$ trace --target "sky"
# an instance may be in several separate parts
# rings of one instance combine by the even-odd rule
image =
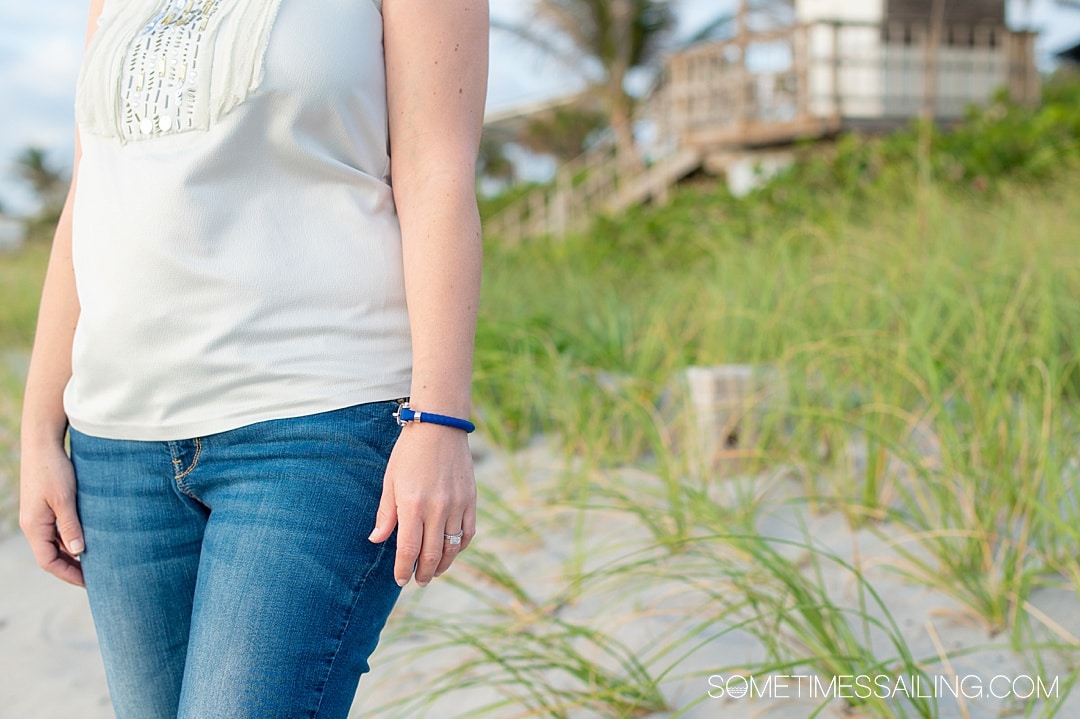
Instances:
[[[69,167],[73,144],[73,94],[81,56],[88,3],[69,0],[5,0],[0,3],[0,205],[15,213],[29,210],[29,197],[10,169],[19,150],[32,144],[47,148],[56,163]],[[505,31],[492,30],[488,110],[498,110],[574,90],[579,81],[563,67]],[[1080,39],[1080,8],[1063,8],[1052,0],[1011,0],[1009,19],[1014,26],[1022,24],[1042,31],[1039,47],[1045,61],[1050,52]],[[672,0],[679,16],[678,34],[686,35],[734,4],[734,0]],[[528,19],[532,0],[490,0],[491,17],[510,22]]]

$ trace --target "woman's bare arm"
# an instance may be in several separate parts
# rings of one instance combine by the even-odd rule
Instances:
[[[61,579],[77,585],[83,585],[81,568],[75,557],[84,550],[82,531],[76,512],[74,473],[64,449],[67,420],[63,406],[63,391],[71,375],[71,347],[79,312],[72,259],[72,210],[81,152],[77,136],[71,186],[55,233],[43,289],[24,399],[21,428],[20,525],[40,566]],[[91,0],[86,40],[89,44],[105,0]]]
[[[481,268],[481,230],[475,195],[475,163],[482,126],[488,63],[488,6],[486,0],[383,0],[392,180],[402,231],[405,278],[413,345],[412,406],[417,410],[467,417],[471,407],[471,374]],[[436,425],[411,424],[405,428],[391,458],[373,541],[382,541],[398,525],[398,555],[394,574],[403,585],[413,573],[421,587],[446,569],[475,533],[476,490],[466,434],[459,430]],[[461,545],[444,545],[443,533],[453,533],[465,531]]]

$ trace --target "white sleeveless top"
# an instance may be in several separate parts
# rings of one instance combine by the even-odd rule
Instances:
[[[412,357],[403,285],[400,231],[390,188],[385,77],[380,9],[377,0],[108,0],[83,64],[75,104],[82,148],[73,218],[73,248],[77,290],[81,306],[64,404],[71,425],[81,432],[108,438],[155,440],[191,438],[264,420],[304,415],[408,394]]]

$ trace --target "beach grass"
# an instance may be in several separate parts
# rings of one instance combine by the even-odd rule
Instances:
[[[38,306],[50,245],[42,242],[32,242],[15,251],[0,252],[0,350],[28,349],[33,338]]]
[[[882,673],[899,676],[954,675],[987,651],[1072,687],[1080,667],[1080,632],[1040,605],[1044,591],[1066,592],[1080,605],[1080,267],[1080,173],[1063,161],[1059,169],[986,182],[955,181],[916,187],[912,168],[885,166],[872,181],[802,187],[808,171],[779,179],[742,201],[711,180],[677,189],[668,206],[636,208],[564,240],[541,239],[512,248],[488,237],[475,373],[476,419],[505,465],[480,483],[482,536],[444,580],[458,604],[406,602],[387,630],[385,672],[400,672],[412,688],[381,704],[374,715],[390,717],[681,717],[711,702],[706,677],[802,672],[822,677]],[[701,446],[687,383],[688,367],[752,367],[762,383],[737,431],[722,437],[716,453]],[[33,245],[0,258],[0,346],[11,356],[26,357],[47,250]],[[938,718],[971,716],[964,702],[870,696],[811,705],[805,716],[840,710],[853,716]],[[0,365],[0,506],[10,515],[20,374]],[[962,647],[938,637],[939,614],[914,626],[894,595],[905,593],[930,599],[967,632]],[[998,705],[1006,716],[1063,717],[1061,695]],[[840,146],[835,152],[842,166],[876,167],[863,149]],[[746,649],[738,659],[718,661],[708,648],[724,641]],[[539,454],[550,463],[539,473],[520,458]],[[663,630],[646,636],[627,628],[637,621]]]
[[[681,190],[668,207],[638,209],[567,240],[488,248],[478,362],[478,412],[489,435],[508,448],[523,447],[538,434],[555,438],[570,461],[543,501],[581,512],[579,532],[603,533],[587,515],[595,507],[633,515],[670,562],[628,563],[616,571],[629,587],[641,579],[679,583],[695,572],[723,577],[715,589],[702,589],[695,616],[705,624],[751,632],[766,651],[755,671],[804,666],[824,676],[879,671],[906,673],[941,671],[966,652],[916,655],[890,609],[858,567],[846,566],[860,590],[854,607],[830,597],[819,566],[846,562],[806,537],[782,547],[755,531],[756,521],[779,501],[758,490],[779,467],[797,481],[798,500],[811,515],[832,514],[852,529],[881,537],[891,553],[887,569],[905,582],[950,599],[957,613],[978,627],[988,646],[1004,647],[1039,668],[1050,655],[1075,668],[1080,651],[1074,636],[1035,610],[1029,599],[1040,586],[1070,587],[1080,599],[1076,444],[1080,314],[1080,244],[1072,240],[1080,220],[1075,173],[1047,185],[1001,184],[991,196],[947,186],[929,188],[917,209],[907,195],[892,203],[884,193],[874,211],[840,202],[822,219],[765,220],[753,237],[742,236],[726,222],[724,190],[708,184]],[[676,401],[685,368],[732,364],[767,368],[776,385],[758,414],[759,432],[730,452],[738,471],[702,466],[690,456],[685,408]],[[900,703],[872,698],[848,709],[869,716],[958,716],[928,700]],[[665,656],[680,655],[701,640],[700,623],[669,639]],[[1011,706],[1023,716],[1054,716],[1054,700]],[[564,575],[568,585],[587,593],[591,578],[579,568]],[[651,685],[674,668],[644,661]],[[529,672],[517,689],[536,691],[543,672]],[[616,702],[598,716],[637,716]],[[550,708],[529,715],[572,716]],[[929,232],[911,220],[923,213]],[[641,670],[623,666],[627,681]]]
[[[911,676],[940,671],[976,648],[928,654],[894,618],[895,608],[874,587],[880,575],[820,544],[793,519],[793,535],[776,538],[761,529],[767,516],[834,517],[860,536],[877,537],[889,551],[888,574],[949,599],[995,650],[1007,650],[1036,669],[1072,682],[1080,651],[1075,635],[1033,607],[1032,592],[1041,587],[1070,587],[1080,604],[1080,499],[1077,495],[1080,302],[1080,243],[1071,242],[1080,214],[1072,175],[1036,188],[1003,185],[992,199],[935,187],[924,207],[932,232],[919,235],[908,203],[885,204],[870,218],[836,208],[825,220],[777,222],[776,233],[741,237],[725,222],[723,189],[706,183],[680,190],[668,207],[637,209],[582,236],[510,247],[489,243],[477,354],[477,415],[490,443],[511,454],[546,436],[561,456],[546,483],[511,465],[503,487],[482,485],[482,522],[493,535],[541,544],[535,512],[559,512],[571,547],[540,591],[484,544],[463,555],[461,575],[447,577],[469,600],[459,613],[430,615],[419,605],[387,630],[426,638],[400,660],[420,664],[446,650],[466,658],[423,683],[424,690],[382,706],[386,716],[445,715],[446,697],[480,690],[485,698],[460,716],[678,716],[709,700],[705,693],[673,705],[664,683],[721,673],[809,672],[822,676],[883,672]],[[772,386],[753,416],[758,429],[714,462],[695,455],[684,385],[686,367],[735,364],[766,368]],[[45,257],[43,246],[0,257],[4,293],[2,335],[8,357],[26,356]],[[665,617],[669,632],[647,647],[625,640],[596,605],[599,597],[638,598],[628,616]],[[5,500],[10,525],[20,373],[9,361],[2,382]],[[848,712],[875,717],[956,717],[930,699],[849,701]],[[757,647],[757,659],[701,668],[695,661],[710,643],[743,634]],[[637,526],[638,544],[597,565],[591,549],[611,529],[611,515]],[[1018,705],[1019,716],[1056,716],[1053,700]],[[829,584],[839,571],[854,590],[840,597]],[[652,606],[647,600],[658,586],[667,588]]]
[[[21,410],[22,386],[36,322],[37,310],[50,247],[48,243],[32,242],[17,251],[0,253],[0,537],[15,530],[18,462],[18,423]]]

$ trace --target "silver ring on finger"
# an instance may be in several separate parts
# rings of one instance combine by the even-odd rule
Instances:
[[[464,533],[463,529],[455,534],[448,534],[444,533],[444,540],[448,542],[451,545],[460,545]]]

